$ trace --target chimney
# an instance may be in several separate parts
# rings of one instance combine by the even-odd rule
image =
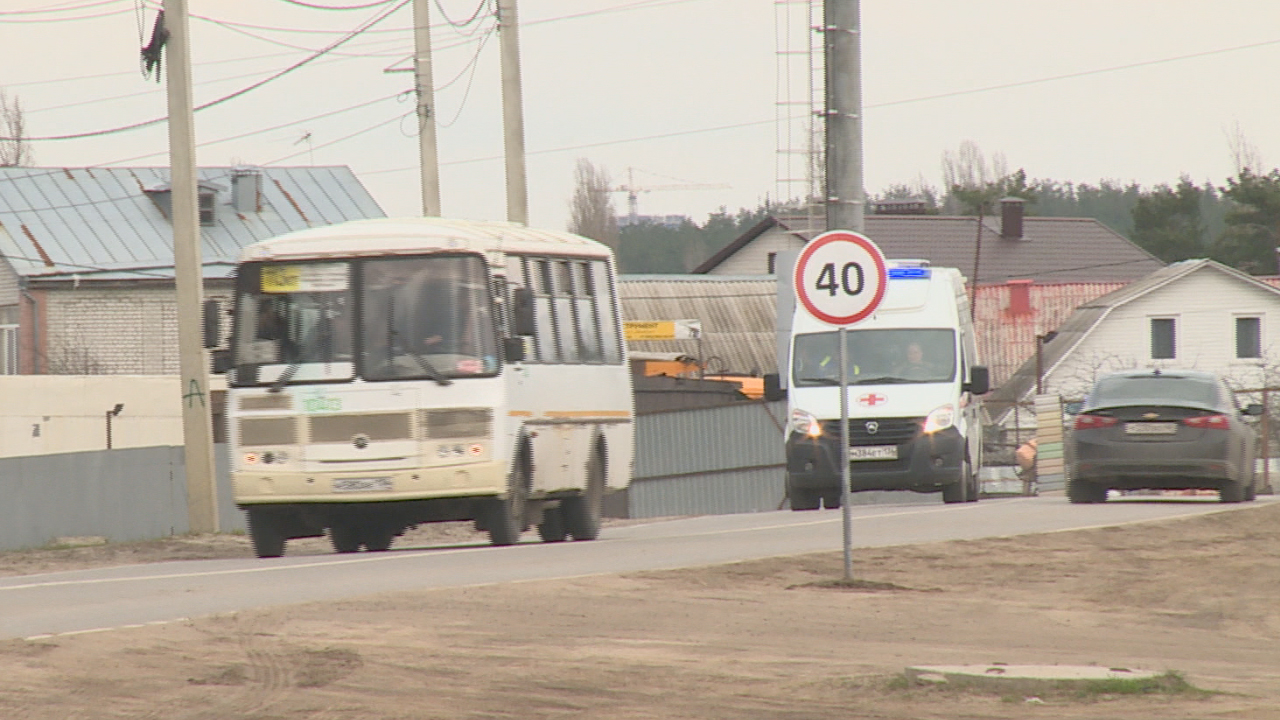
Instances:
[[[1024,200],[1016,197],[1007,197],[1000,200],[1001,212],[1001,238],[1007,240],[1023,240]]]
[[[1028,315],[1033,312],[1031,300],[1031,288],[1034,281],[1030,279],[1007,280],[1007,285],[1009,293],[1009,304],[1007,310],[1008,314],[1014,316],[1021,316]]]
[[[233,169],[231,181],[232,187],[232,204],[238,213],[256,213],[260,211],[261,174],[257,168],[240,166]]]

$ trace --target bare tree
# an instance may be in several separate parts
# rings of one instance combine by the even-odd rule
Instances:
[[[1247,170],[1252,170],[1255,174],[1263,172],[1262,158],[1256,146],[1246,138],[1239,124],[1237,122],[1228,135],[1228,144],[1234,167],[1235,175],[1238,176]]]
[[[0,89],[0,120],[3,136],[0,140],[0,166],[27,166],[32,164],[34,160],[30,144],[26,137],[25,117],[19,100],[16,96],[11,101],[4,91]]]
[[[575,189],[571,202],[571,214],[569,231],[604,243],[617,251],[619,235],[615,209],[612,201],[610,177],[605,169],[596,167],[588,160],[579,158],[575,170]]]

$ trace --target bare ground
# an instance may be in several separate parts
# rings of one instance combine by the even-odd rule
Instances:
[[[843,556],[835,552],[674,571],[385,595],[201,618],[183,623],[41,639],[0,641],[0,718],[51,720],[110,718],[396,720],[448,718],[672,718],[710,720],[841,718],[911,719],[990,718],[1280,719],[1280,503],[1266,503],[1190,519],[1033,536],[854,551],[856,586],[842,587]],[[909,685],[901,677],[909,664],[1014,663],[1020,664],[1094,664],[1175,672],[1203,692],[1071,695],[1048,688],[1012,687],[999,691]],[[0,574],[23,574],[81,567],[200,558],[252,556],[246,538],[223,534],[130,544],[0,554]],[[406,542],[456,542],[472,538],[466,526],[434,526]],[[332,552],[317,540],[290,543],[289,554]]]

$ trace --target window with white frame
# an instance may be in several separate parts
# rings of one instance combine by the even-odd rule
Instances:
[[[1256,359],[1261,358],[1261,318],[1254,316],[1236,316],[1235,321],[1236,357],[1240,359]]]
[[[19,309],[17,305],[0,307],[0,375],[11,375],[18,374],[19,338]]]

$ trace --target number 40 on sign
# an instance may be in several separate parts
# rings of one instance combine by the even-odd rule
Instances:
[[[869,238],[854,232],[837,230],[822,234],[810,241],[802,251],[795,266],[793,282],[797,298],[810,315],[819,320],[837,326],[851,325],[870,315],[878,306],[884,294],[887,279],[884,256],[876,245]]]

